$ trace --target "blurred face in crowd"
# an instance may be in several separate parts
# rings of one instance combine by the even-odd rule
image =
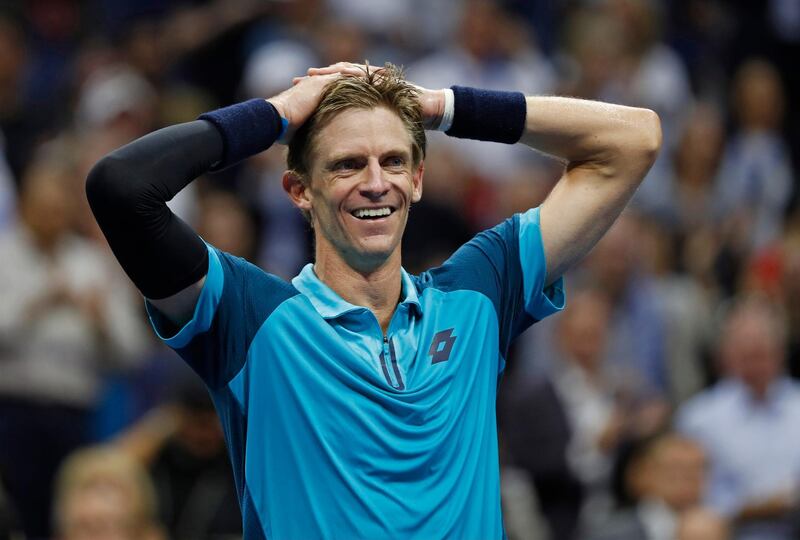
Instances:
[[[210,459],[224,451],[224,438],[221,425],[215,410],[209,410],[185,408],[181,412],[180,421],[176,435],[183,447],[199,459]]]
[[[623,214],[612,226],[603,238],[599,241],[589,257],[590,270],[600,286],[613,300],[618,300],[624,293],[634,269],[638,243],[638,225],[636,219],[632,216]]]
[[[566,26],[567,49],[578,67],[578,79],[567,90],[579,97],[590,98],[597,98],[602,89],[619,69],[619,63],[624,51],[623,39],[626,33],[618,20],[602,10],[589,7],[585,7],[573,11],[569,16]]]
[[[498,20],[502,20],[502,13],[494,3],[483,0],[473,0],[466,3],[461,21],[460,36],[465,49],[479,59],[490,57],[496,48]]]
[[[729,317],[724,329],[721,353],[725,364],[730,371],[731,375],[741,380],[757,398],[763,398],[772,382],[778,378],[782,371],[784,353],[782,340],[775,316],[764,306],[746,304],[736,309]]]
[[[784,94],[780,77],[775,67],[765,61],[757,60],[751,60],[743,65],[737,73],[734,83],[735,111],[743,128],[751,130],[774,130],[780,127],[784,109]]]
[[[678,179],[683,183],[699,186],[712,184],[718,164],[724,141],[724,133],[721,116],[712,105],[699,103],[693,110],[686,125],[678,146],[676,157],[676,168],[678,172]]]
[[[51,248],[71,228],[73,217],[73,207],[72,202],[74,198],[68,187],[68,180],[60,170],[46,165],[34,165],[25,177],[20,198],[20,210],[22,219],[40,246],[44,248]]]
[[[215,192],[204,196],[200,205],[201,213],[198,225],[198,232],[206,241],[220,249],[237,256],[247,258],[252,256],[255,245],[255,233],[254,226],[248,213],[238,198],[231,193]]]
[[[20,83],[28,57],[24,35],[19,26],[13,21],[0,15],[0,109],[13,105],[19,89]]]
[[[309,175],[311,180],[298,206],[311,213],[316,234],[318,260],[334,250],[351,267],[361,271],[373,270],[384,263],[392,255],[399,255],[399,248],[411,203],[419,201],[421,196],[423,167],[421,163],[414,163],[411,135],[397,114],[384,107],[370,109],[350,108],[336,115],[315,135],[312,149]]]
[[[700,503],[705,481],[706,460],[703,451],[696,443],[675,435],[667,435],[654,442],[653,446],[634,468],[632,481],[636,494],[642,497],[660,500],[674,510],[681,511]]]
[[[595,371],[600,368],[607,339],[610,311],[608,300],[599,291],[583,290],[573,295],[569,309],[565,310],[559,321],[558,337],[560,345],[570,359],[588,371]]]
[[[61,531],[60,540],[157,540],[161,536],[147,524],[143,524],[137,514],[135,497],[123,486],[110,482],[97,482],[72,492],[62,508]]]

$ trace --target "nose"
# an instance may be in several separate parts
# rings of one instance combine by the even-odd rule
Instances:
[[[386,179],[382,168],[379,162],[376,158],[370,158],[365,169],[365,177],[359,188],[361,195],[374,201],[379,200],[389,192],[390,188],[390,184]]]

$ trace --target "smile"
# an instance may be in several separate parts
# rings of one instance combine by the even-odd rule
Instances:
[[[379,219],[391,215],[394,211],[394,209],[390,207],[382,207],[380,208],[365,208],[357,209],[351,212],[353,216],[359,219],[367,220],[374,219]]]

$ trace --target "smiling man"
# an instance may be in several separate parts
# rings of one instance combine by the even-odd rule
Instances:
[[[563,307],[562,274],[592,247],[618,216],[653,161],[660,144],[659,119],[650,111],[563,98],[528,97],[512,92],[490,92],[460,87],[431,91],[406,83],[392,66],[373,72],[342,62],[296,79],[292,88],[268,100],[254,100],[202,115],[200,120],[160,130],[106,156],[91,172],[86,188],[92,208],[118,260],[146,298],[151,320],[158,334],[192,366],[207,384],[223,422],[243,514],[246,538],[503,538],[494,401],[510,341],[529,325]],[[422,196],[426,127],[442,130],[453,136],[508,143],[519,141],[565,160],[565,174],[542,206],[514,216],[463,245],[445,264],[414,277],[402,270],[400,248],[409,209]],[[167,209],[165,202],[199,174],[230,165],[270,146],[278,139],[289,140],[288,169],[282,180],[286,192],[315,228],[315,260],[289,283],[208,245]]]

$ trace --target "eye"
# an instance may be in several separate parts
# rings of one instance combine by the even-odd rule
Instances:
[[[395,168],[403,167],[406,163],[405,157],[400,156],[390,156],[384,160],[384,165],[388,167]]]
[[[332,170],[338,171],[342,171],[351,170],[358,168],[358,160],[351,158],[347,158],[337,162],[333,165]]]

